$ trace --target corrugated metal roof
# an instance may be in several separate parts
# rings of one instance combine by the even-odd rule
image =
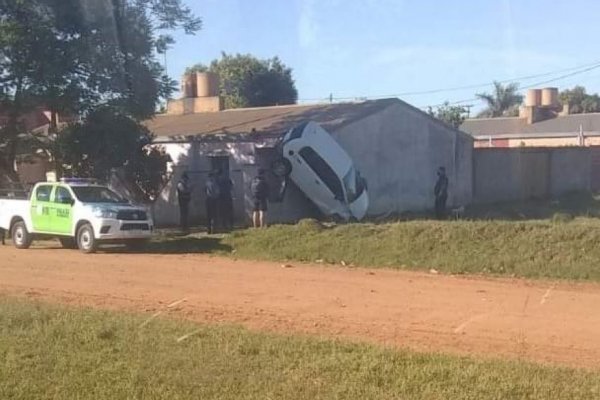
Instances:
[[[378,112],[393,104],[404,103],[397,99],[382,99],[357,103],[322,104],[318,105],[298,105],[240,109],[225,110],[220,112],[212,112],[181,115],[159,115],[152,119],[145,122],[150,131],[160,139],[195,136],[212,135],[241,135],[253,132],[263,135],[280,135],[284,133],[291,127],[301,122],[308,120],[314,121],[322,125],[327,130],[334,131],[342,126]]]
[[[561,133],[568,134],[578,133],[581,127],[584,132],[596,132],[600,131],[600,113],[591,113],[589,114],[576,114],[561,116],[527,125],[526,119],[517,117],[507,118],[470,119],[465,121],[461,126],[462,130],[474,136],[499,136],[512,135],[517,136],[521,134],[531,137],[536,135],[542,137],[545,135],[553,135]]]

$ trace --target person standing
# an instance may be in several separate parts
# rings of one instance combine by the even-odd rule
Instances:
[[[218,182],[220,195],[219,200],[219,214],[222,226],[227,230],[233,230],[234,223],[233,204],[233,182],[225,172],[221,170],[218,176]]]
[[[188,219],[189,215],[189,204],[191,200],[191,188],[189,182],[189,177],[187,172],[183,172],[182,176],[180,180],[177,185],[177,193],[179,206],[180,216],[180,222],[181,228],[183,233],[189,233],[189,223]]]
[[[256,228],[260,227],[263,228],[267,226],[266,220],[269,192],[270,191],[268,183],[267,183],[264,169],[258,169],[258,175],[251,181],[251,189],[253,200],[253,226]]]
[[[215,233],[216,221],[217,221],[219,206],[220,191],[216,172],[210,172],[205,185],[206,203],[207,233],[211,234]]]
[[[435,202],[435,213],[437,219],[445,219],[446,215],[446,205],[448,194],[448,190],[449,182],[446,173],[445,167],[439,167],[437,172],[438,178],[434,188]]]

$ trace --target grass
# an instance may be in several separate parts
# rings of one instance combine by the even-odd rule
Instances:
[[[157,319],[140,328],[147,316],[65,308],[0,298],[0,398],[5,399],[338,399],[551,399],[590,399],[600,397],[600,372],[542,366],[514,361],[480,361],[470,358],[389,350],[373,346],[301,337],[290,337],[253,333],[238,327],[197,325],[189,322]],[[176,339],[191,332],[196,333],[180,343]]]
[[[485,274],[535,278],[567,279],[600,281],[600,220],[589,218],[566,219],[556,218],[551,221],[429,221],[423,220],[381,224],[350,224],[330,227],[313,220],[304,220],[295,225],[280,225],[261,230],[244,230],[219,238],[195,237],[183,239],[175,238],[163,238],[152,244],[149,251],[162,252],[181,252],[190,251],[207,252],[246,259],[281,261],[319,262],[323,263],[427,271],[432,268],[444,273],[459,274]]]

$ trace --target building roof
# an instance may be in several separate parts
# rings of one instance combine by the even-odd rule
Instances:
[[[600,133],[600,113],[590,113],[588,114],[574,114],[557,117],[537,122],[533,124],[528,124],[525,118],[512,117],[508,118],[498,118],[470,119],[465,121],[461,126],[462,130],[476,137],[518,138],[519,137],[546,137],[569,136],[575,135],[579,133],[581,128],[586,135]]]
[[[180,115],[159,115],[144,123],[159,140],[172,139],[184,139],[191,136],[224,135],[243,135],[254,132],[261,135],[272,136],[279,136],[295,125],[307,120],[315,121],[331,132],[341,127],[383,110],[393,104],[404,103],[397,99],[383,99],[356,103],[347,103],[308,105],[295,105],[225,110],[220,112],[210,112]]]

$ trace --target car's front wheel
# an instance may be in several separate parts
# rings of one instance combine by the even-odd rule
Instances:
[[[286,158],[281,157],[272,162],[271,167],[273,174],[279,177],[285,177],[289,176],[292,170],[292,165],[290,161]]]
[[[95,238],[93,228],[88,222],[80,227],[77,233],[77,243],[78,247],[82,252],[87,253],[94,253],[97,249],[98,242]]]
[[[19,221],[13,226],[12,233],[12,240],[15,247],[19,249],[26,249],[30,247],[32,241],[32,237],[23,221]]]

